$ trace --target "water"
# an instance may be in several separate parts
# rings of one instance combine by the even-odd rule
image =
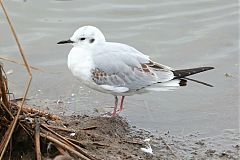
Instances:
[[[238,51],[239,47],[238,28],[238,0],[184,0],[180,1],[170,0],[148,1],[144,0],[132,1],[118,1],[109,0],[102,2],[96,0],[86,1],[55,0],[49,1],[28,1],[12,0],[4,3],[13,22],[27,57],[31,65],[43,69],[45,72],[33,71],[33,80],[29,96],[33,102],[54,112],[59,112],[66,115],[77,114],[91,114],[96,109],[103,112],[113,105],[113,96],[96,92],[85,87],[72,77],[66,66],[67,54],[72,46],[58,46],[56,42],[69,38],[78,27],[85,25],[94,25],[102,30],[108,41],[114,41],[126,43],[149,55],[154,60],[177,69],[204,66],[215,66],[215,70],[196,75],[192,77],[213,84],[213,88],[190,82],[188,86],[172,92],[152,92],[147,94],[134,96],[126,98],[125,109],[122,115],[134,125],[154,131],[169,132],[173,134],[186,134],[194,132],[200,132],[207,136],[216,135],[227,129],[239,129],[239,94],[238,90],[239,66]],[[0,15],[0,50],[1,56],[21,61],[17,48],[1,10]],[[4,61],[6,71],[13,70],[12,74],[8,76],[12,92],[18,97],[22,96],[27,78],[27,74],[24,68]],[[65,102],[57,104],[57,99]]]

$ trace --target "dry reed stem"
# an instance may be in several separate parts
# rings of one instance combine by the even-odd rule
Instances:
[[[35,118],[35,146],[36,158],[37,160],[41,160],[41,156],[40,141],[40,119],[39,118]]]
[[[23,63],[17,62],[19,61],[14,60],[4,57],[0,57],[1,60],[2,58],[2,60],[10,62],[24,66],[26,65]],[[38,71],[45,72],[43,69],[31,66],[29,67],[32,69]]]
[[[12,114],[2,101],[0,101],[0,103],[3,107],[8,113],[11,117],[11,118],[15,118],[14,117]]]
[[[2,2],[2,0],[0,0],[0,3],[6,18],[9,25],[12,33],[14,37],[18,47],[26,68],[29,75],[29,79],[26,86],[23,98],[22,103],[18,111],[16,116],[13,121],[12,128],[11,126],[10,131],[6,141],[5,141],[2,152],[1,151],[0,159],[2,159],[9,142],[12,136],[14,130],[16,126],[19,116],[21,112],[22,107],[26,98],[30,85],[31,84],[32,76],[31,70],[27,60],[25,56],[22,48],[15,31],[10,19],[4,6]]]
[[[65,155],[69,155],[66,151],[59,146],[57,145],[55,145],[55,146],[60,153],[60,154]]]
[[[3,107],[8,113],[11,117],[13,120],[14,118],[14,117],[12,113],[10,111],[4,104],[1,100],[0,103]],[[25,126],[24,128],[24,126],[20,121],[19,124],[25,131],[29,136],[31,136],[29,132],[26,128]]]
[[[53,126],[44,124],[40,124],[42,125],[49,128],[62,131],[68,132],[72,133],[77,131],[70,129],[61,127]]]
[[[14,121],[12,121],[4,135],[1,141],[0,146],[0,153],[3,153],[5,148],[4,148],[9,136],[11,130],[13,126]],[[2,158],[3,157],[0,158],[1,160]]]
[[[48,131],[59,138],[59,140],[60,138],[62,142],[66,144],[71,146],[76,149],[82,154],[87,157],[91,160],[95,160],[95,158],[89,155],[86,151],[70,141],[66,138],[55,132],[49,128],[45,126],[41,125],[44,129]]]
[[[75,132],[77,132],[75,130],[61,127],[54,126],[43,124],[41,125],[45,125],[43,126],[53,129],[67,132],[72,132],[70,133]],[[91,126],[89,127],[88,127],[80,129],[81,130],[92,130],[97,128],[97,126]]]
[[[8,99],[6,95],[7,95],[6,90],[6,86],[4,82],[5,82],[4,78],[3,77],[2,70],[3,72],[2,64],[0,64],[0,83],[1,89],[0,87],[2,100],[4,104],[7,108],[9,106],[8,101]]]
[[[24,62],[26,68],[29,75],[32,76],[31,69],[30,70],[30,65],[29,65],[24,53],[19,40],[16,33],[14,28],[9,17],[7,12],[2,2],[2,0],[0,0],[1,5],[4,13],[5,15],[10,28],[13,35],[17,44],[18,48]]]
[[[97,128],[97,126],[91,126],[89,127],[83,128],[80,130],[93,130]]]
[[[66,139],[72,142],[81,146],[85,146],[85,144],[81,141],[76,140],[74,139],[68,138]]]
[[[0,159],[2,159],[5,151],[9,142],[10,138],[11,140],[12,135],[17,123],[19,116],[21,112],[24,101],[24,100],[29,89],[29,85],[28,85],[26,89],[26,91],[23,99],[22,104],[18,110],[17,114],[14,119],[13,122],[13,127],[12,125],[8,138],[7,136],[7,140],[5,144],[4,143],[4,148],[2,152],[1,153]],[[28,84],[30,84],[31,80],[31,78],[28,82]]]
[[[77,144],[81,146],[85,146],[90,144],[93,145],[103,146],[108,147],[113,147],[111,145],[98,142],[94,142],[82,141],[75,140],[75,139],[68,138],[66,139],[74,143],[75,144]]]
[[[18,109],[16,116],[14,117],[10,114],[13,118],[13,120],[7,130],[3,138],[2,139],[0,146],[0,159],[2,159],[11,138],[14,130],[18,121],[20,114],[24,108],[24,104],[32,79],[32,77],[31,66],[29,65],[22,48],[10,19],[4,6],[2,0],[0,0],[0,4],[1,6],[8,23],[12,33],[18,46],[19,52],[22,58],[28,74],[29,75],[24,92],[23,98],[20,105],[15,105],[19,108]],[[41,136],[56,144],[72,153],[76,155],[81,159],[86,160],[92,160],[96,159],[92,157],[86,153],[83,149],[76,145],[71,142],[64,137],[58,134],[47,127],[42,127],[47,130],[47,134],[40,133],[40,128],[41,124],[37,124],[37,120],[36,122],[36,128],[35,139],[36,149],[37,159],[41,159],[40,144],[40,136]],[[7,109],[8,105],[8,101],[9,102],[7,98],[2,96],[4,105]],[[57,139],[49,135],[47,135],[48,133],[49,131],[53,136],[57,137]],[[3,94],[1,89],[1,94],[7,95],[3,91]]]
[[[11,117],[13,120],[14,118],[13,114],[9,111],[9,110],[4,104],[1,100],[0,103],[8,113]],[[20,121],[19,124],[25,131],[29,136],[31,136],[29,132]]]
[[[55,138],[49,135],[48,135],[41,133],[40,132],[40,136],[41,136],[56,144],[57,145],[58,145],[63,148],[67,150],[71,153],[75,154],[77,156],[81,159],[86,160],[92,160],[88,158],[87,157],[75,150],[64,143],[63,143]]]
[[[51,114],[45,111],[30,107],[31,106],[23,105],[22,108],[22,112],[29,113],[38,113],[39,116],[46,117],[50,120],[55,121],[59,121],[60,119],[60,117],[56,115]],[[18,107],[19,109],[21,104],[18,104],[17,102],[10,101],[10,102],[13,107]]]

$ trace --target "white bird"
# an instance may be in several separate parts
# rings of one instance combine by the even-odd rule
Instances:
[[[115,104],[112,116],[117,116],[118,96],[121,96],[121,100],[119,114],[123,109],[123,105],[124,97],[139,93],[145,92],[151,85],[159,83],[162,86],[167,86],[171,85],[176,86],[182,86],[186,85],[187,80],[192,80],[185,77],[187,76],[208,70],[213,69],[213,67],[202,67],[190,69],[179,70],[175,70],[167,66],[155,62],[150,59],[149,56],[145,55],[134,48],[125,44],[112,42],[107,42],[102,32],[97,28],[93,26],[83,26],[76,30],[69,40],[60,41],[56,44],[72,43],[73,47],[68,56],[68,67],[74,76],[92,89],[115,96]],[[208,84],[194,80],[193,80],[200,83],[208,85]]]

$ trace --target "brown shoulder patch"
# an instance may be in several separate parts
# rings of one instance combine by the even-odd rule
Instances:
[[[161,65],[155,62],[150,60],[149,63],[145,64],[152,68],[159,69],[164,69]]]
[[[108,76],[109,75],[105,72],[97,68],[91,70],[92,76],[92,78],[98,79],[103,78]]]
[[[150,71],[147,65],[145,64],[141,64],[142,70],[142,71],[146,72],[150,72]]]

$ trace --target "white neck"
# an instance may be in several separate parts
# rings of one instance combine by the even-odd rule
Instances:
[[[91,72],[90,72],[93,67],[94,69],[94,65],[91,53],[90,51],[81,47],[73,47],[70,52],[68,56],[68,67],[74,76],[78,78],[79,79],[83,80],[87,80],[91,79]]]

